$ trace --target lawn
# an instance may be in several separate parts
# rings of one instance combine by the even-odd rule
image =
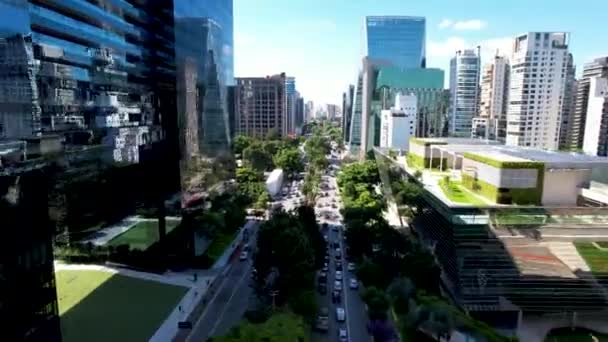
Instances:
[[[600,274],[605,277],[608,273],[608,251],[604,251],[597,248],[592,244],[587,242],[574,242],[575,245],[578,252],[585,260],[592,271],[594,273]]]
[[[110,240],[107,245],[110,246],[117,246],[127,244],[132,249],[146,250],[146,249],[159,240],[158,227],[158,223],[155,219],[150,221],[141,221],[137,223],[131,228],[123,233]],[[166,233],[170,232],[179,225],[179,220],[166,220]]]
[[[72,271],[62,270],[56,272],[57,289],[62,333],[64,342],[147,341],[151,337],[187,291],[185,287],[174,286],[98,271]]]
[[[583,329],[577,329],[573,331],[569,328],[559,328],[551,331],[545,339],[544,342],[608,342],[608,335],[602,334],[597,333],[589,330]]]
[[[497,224],[510,225],[537,225],[546,224],[549,218],[545,215],[537,215],[529,214],[531,215],[523,214],[497,214],[495,217],[495,221]]]
[[[212,242],[209,246],[205,253],[212,263],[216,261],[223,253],[228,246],[232,243],[238,232],[239,231],[229,234],[219,234]]]
[[[460,182],[456,181],[451,181],[447,185],[443,179],[438,183],[439,184],[443,192],[448,199],[453,202],[462,204],[477,205],[486,205],[488,204],[463,188]]]

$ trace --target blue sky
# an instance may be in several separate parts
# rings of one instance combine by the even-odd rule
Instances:
[[[295,76],[297,88],[307,101],[311,99],[317,103],[336,103],[341,105],[341,95],[349,83],[353,83],[361,56],[361,32],[362,18],[367,15],[401,15],[424,16],[427,21],[427,35],[426,39],[427,67],[438,67],[447,71],[450,58],[457,49],[482,45],[482,60],[493,55],[496,48],[509,54],[512,38],[517,34],[530,31],[564,31],[570,33],[570,50],[573,54],[579,74],[583,63],[593,58],[608,54],[608,35],[606,31],[608,16],[605,7],[605,0],[584,0],[575,2],[563,0],[463,0],[459,1],[437,0],[234,0],[235,58],[235,76],[260,76],[284,72],[291,76]]]

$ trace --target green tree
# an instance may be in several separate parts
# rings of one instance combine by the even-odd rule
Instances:
[[[394,309],[397,314],[404,315],[408,313],[410,309],[410,302],[414,299],[416,292],[415,286],[409,278],[405,277],[401,277],[393,280],[387,289],[387,293],[392,305]]]
[[[366,303],[368,307],[368,312],[371,320],[378,319],[386,319],[389,306],[389,302],[386,294],[381,290],[372,286],[365,289],[362,295],[362,300]]]
[[[288,175],[292,175],[296,173],[302,172],[304,169],[304,164],[301,158],[299,151],[296,149],[291,148],[281,150],[274,156],[273,160],[275,165],[280,168],[284,170]]]
[[[397,157],[397,152],[392,149],[391,148],[388,152],[389,157],[392,159],[396,159]]]
[[[263,149],[268,155],[273,156],[283,149],[285,149],[286,148],[281,140],[270,140],[269,141],[265,141],[262,143]]]
[[[301,317],[289,312],[280,312],[274,314],[266,321],[260,324],[255,324],[244,321],[237,326],[233,328],[224,336],[210,338],[208,342],[282,342],[287,341],[310,342],[309,332],[306,323]]]
[[[267,209],[268,205],[268,203],[272,200],[268,192],[264,191],[259,194],[257,199],[255,203],[254,202],[254,207],[257,209]]]
[[[243,135],[239,135],[234,138],[233,143],[233,147],[235,154],[239,154],[243,153],[243,150],[250,146],[254,141],[254,138],[247,136]]]
[[[252,183],[256,183],[264,181],[264,178],[262,173],[249,167],[244,167],[236,169],[236,179],[237,183],[241,184]]]
[[[265,151],[261,143],[254,143],[249,146],[243,150],[243,160],[246,165],[256,170],[261,172],[266,171],[272,169],[273,165],[272,161],[272,157],[269,153]]]
[[[274,140],[280,140],[280,134],[277,128],[272,128],[270,129],[269,129],[265,137],[266,142],[267,141]]]

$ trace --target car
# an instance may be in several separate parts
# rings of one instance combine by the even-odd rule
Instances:
[[[333,204],[332,202],[331,207],[335,209],[336,207],[337,209],[337,206],[334,202]]]
[[[341,260],[342,258],[342,257],[341,253],[336,253],[335,258],[337,260]]]
[[[326,283],[327,281],[327,273],[322,271],[322,272],[319,273],[318,282],[319,283]]]
[[[349,284],[350,289],[358,289],[359,285],[357,280],[353,278],[351,278]]]
[[[248,252],[249,250],[250,252],[250,245],[251,244],[247,243],[243,246],[243,250]]]
[[[318,293],[324,295],[327,293],[327,285],[324,283],[320,284],[318,284],[317,289]]]
[[[356,267],[354,263],[353,262],[349,262],[347,266],[347,270],[351,272],[355,271]]]
[[[328,240],[328,236],[326,235],[324,235],[324,239],[326,243]]]
[[[241,252],[239,259],[240,261],[244,261],[248,259],[248,252],[246,251],[242,251],[244,252]]]
[[[343,270],[343,266],[341,261],[336,261],[336,271],[341,271]]]
[[[337,307],[336,310],[336,320],[339,322],[344,322],[346,319],[346,314],[344,308],[340,307]]]
[[[340,303],[341,301],[341,295],[340,291],[334,290],[332,292],[332,303]]]
[[[348,338],[347,331],[345,328],[340,328],[338,331],[338,341],[341,342],[348,342]]]
[[[335,279],[338,280],[342,280],[343,278],[342,271],[336,271],[335,274]]]
[[[342,291],[343,288],[342,281],[334,281],[334,290],[338,291]]]
[[[329,328],[329,311],[327,307],[322,307],[319,311],[315,324],[315,330],[323,332],[327,332]]]
[[[336,253],[341,253],[341,248],[340,247],[336,247],[335,250]]]
[[[324,265],[322,269],[323,272],[328,272],[328,263],[324,263]]]

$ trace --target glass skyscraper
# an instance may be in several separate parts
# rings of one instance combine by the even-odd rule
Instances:
[[[373,64],[386,65],[390,65],[402,68],[411,68],[426,67],[425,35],[425,17],[397,16],[366,16],[364,26],[364,48],[363,55],[368,57]]]

